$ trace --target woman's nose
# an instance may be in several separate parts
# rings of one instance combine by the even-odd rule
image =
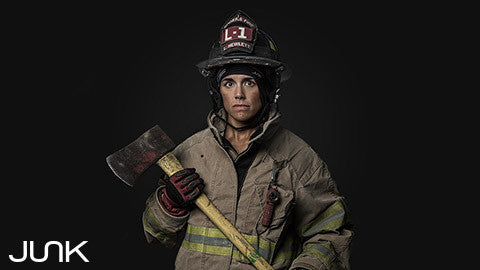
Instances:
[[[245,97],[243,89],[241,86],[237,86],[235,90],[235,99],[244,99]]]

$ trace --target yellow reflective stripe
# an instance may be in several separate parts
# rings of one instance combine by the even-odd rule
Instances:
[[[300,233],[302,237],[310,237],[322,231],[330,230],[334,230],[340,227],[343,223],[345,214],[345,210],[343,205],[341,201],[337,201],[328,208],[317,218],[309,224],[302,229]]]
[[[268,241],[258,237],[258,236],[249,235],[245,234],[242,234],[246,239],[249,243],[255,246],[258,244],[260,249],[269,250],[267,251],[273,252],[273,251],[275,247],[275,243],[273,242]]]
[[[194,226],[189,224],[187,227],[187,231],[185,232],[196,235],[201,235],[209,237],[221,238],[225,238],[226,240],[226,236],[220,230],[215,228],[211,228],[199,226]]]
[[[210,254],[233,256],[235,259],[248,261],[248,259],[240,253],[219,229],[199,226],[188,225],[182,246],[187,249],[194,251],[207,253]],[[260,254],[260,255],[268,260],[272,255],[275,248],[275,243],[258,237],[253,235],[243,234],[242,235]]]
[[[227,239],[225,235],[220,230],[216,228],[211,228],[199,226],[189,225],[188,224],[186,233],[194,235],[199,235],[214,238],[218,238]],[[271,242],[267,240],[262,239],[257,236],[245,234],[242,234],[249,243],[253,245],[257,245],[258,244],[261,249],[269,250],[273,251],[275,244],[274,242]]]
[[[307,254],[307,253],[316,257],[320,259],[324,262],[330,267],[333,262],[335,259],[335,252],[332,247],[330,243],[331,242],[324,242],[308,244],[307,244],[304,250],[301,254]]]
[[[238,249],[234,249],[233,251],[233,255],[232,257],[237,260],[241,260],[240,261],[251,263],[250,262],[247,257],[244,256]]]
[[[230,247],[226,247],[212,246],[201,243],[193,243],[186,240],[185,239],[182,243],[182,247],[189,250],[203,253],[217,255],[230,256],[231,254],[231,249]]]
[[[189,225],[188,224],[186,233],[194,235],[199,235],[214,238],[218,238],[227,239],[225,235],[218,229],[216,228],[211,228],[199,226]],[[242,234],[249,243],[253,245],[259,245],[260,249],[270,250],[274,251],[273,250],[275,246],[275,243],[258,237],[259,236],[250,235],[246,234]]]
[[[279,252],[278,254],[276,254],[273,260],[273,264],[286,260],[292,260],[293,252],[294,251],[287,251],[283,252]],[[234,259],[246,262],[249,262],[248,258],[243,255],[238,249],[234,249],[233,252],[233,257]]]

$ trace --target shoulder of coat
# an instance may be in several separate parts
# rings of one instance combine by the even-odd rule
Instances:
[[[272,157],[276,157],[282,160],[289,160],[293,158],[298,157],[299,154],[304,157],[309,156],[314,156],[318,157],[317,153],[311,148],[309,144],[304,141],[304,140],[294,133],[286,128],[280,127],[277,133],[273,136],[272,141],[269,147],[269,152]]]
[[[176,147],[173,152],[185,151],[197,144],[200,143],[205,142],[206,137],[212,137],[212,134],[208,127],[202,130],[197,132],[186,139],[183,142],[176,146]]]
[[[275,161],[285,161],[287,165],[293,169],[298,177],[302,178],[303,176],[313,174],[319,167],[324,166],[324,162],[313,148],[300,137],[288,129],[281,127],[272,139],[272,142],[269,148],[269,154]]]

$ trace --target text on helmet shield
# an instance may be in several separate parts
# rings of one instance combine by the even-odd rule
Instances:
[[[227,22],[225,24],[223,27],[225,27],[235,22],[241,22],[246,24],[250,26],[251,27],[255,27],[255,24],[249,20],[245,18],[239,14],[238,14],[232,18]]]
[[[253,32],[251,28],[238,26],[234,26],[227,28],[222,31],[221,44],[223,44],[230,41],[237,40],[242,40],[251,41],[253,36],[252,34]]]

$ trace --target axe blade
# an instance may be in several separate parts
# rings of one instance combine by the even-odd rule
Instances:
[[[134,141],[125,147],[110,155],[106,159],[107,163],[116,176],[120,178],[124,182],[130,186],[134,185],[139,176],[153,164],[157,162],[162,156],[174,149],[175,144],[158,125],[156,125],[147,131]]]

